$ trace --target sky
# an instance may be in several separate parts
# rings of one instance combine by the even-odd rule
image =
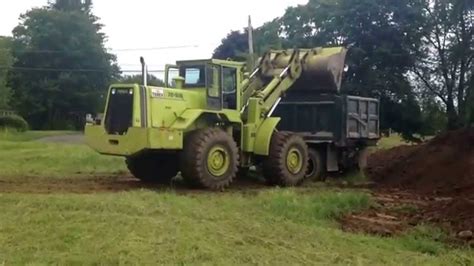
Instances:
[[[167,1],[137,0],[131,1],[93,0],[93,13],[100,18],[100,22],[105,25],[104,31],[108,37],[106,45],[118,58],[118,62],[123,70],[131,70],[140,69],[139,56],[145,57],[150,70],[163,69],[165,64],[173,63],[177,60],[210,58],[214,49],[231,30],[240,30],[247,26],[248,15],[252,16],[253,26],[258,27],[264,23],[284,14],[285,8],[307,3],[309,0],[241,0],[237,1],[215,0],[177,0]],[[19,15],[30,9],[47,4],[48,0],[16,0],[1,5],[0,12],[0,35],[11,35],[11,31],[19,22]],[[123,51],[127,49],[140,49],[142,48],[164,48],[156,50]],[[165,47],[183,47],[170,49]]]

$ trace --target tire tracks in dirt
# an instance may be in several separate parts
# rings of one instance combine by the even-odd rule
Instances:
[[[27,177],[4,178],[0,177],[0,193],[7,194],[17,193],[20,194],[86,194],[109,193],[115,193],[146,190],[161,192],[173,192],[179,194],[209,194],[232,193],[237,193],[249,195],[256,194],[260,191],[272,188],[259,181],[247,180],[236,180],[231,187],[221,192],[211,191],[191,188],[179,179],[174,179],[168,185],[162,185],[142,182],[128,175],[111,175],[109,176],[95,176],[73,177],[56,178],[40,177]]]

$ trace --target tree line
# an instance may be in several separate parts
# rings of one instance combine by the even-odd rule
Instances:
[[[342,45],[350,47],[348,58],[349,70],[346,74],[343,89],[344,93],[379,98],[381,102],[381,116],[382,128],[391,128],[409,137],[415,134],[430,135],[440,130],[456,128],[474,124],[474,42],[473,38],[474,2],[470,0],[310,0],[307,4],[288,8],[283,15],[268,22],[254,30],[255,52],[260,55],[269,49]],[[85,113],[102,111],[106,86],[115,81],[140,82],[140,76],[122,76],[114,55],[107,51],[104,44],[106,37],[96,16],[91,12],[92,0],[56,0],[44,7],[31,9],[21,16],[19,25],[13,29],[13,37],[0,37],[0,109],[13,109],[25,118],[33,129],[51,129],[82,128]],[[248,60],[247,32],[231,31],[213,53],[214,58]],[[152,84],[163,85],[161,80],[151,77]]]
[[[105,48],[106,35],[102,31],[103,25],[98,22],[98,18],[92,12],[92,0],[56,0],[41,8],[34,8],[21,15],[19,25],[13,29],[13,37],[0,37],[0,110],[14,110],[27,120],[32,129],[81,129],[84,125],[84,118],[86,113],[101,112],[105,99],[105,93],[109,84],[113,82],[141,83],[141,75],[122,76],[116,61],[116,57]],[[149,85],[163,86],[163,81],[150,74],[149,79]]]
[[[349,70],[345,77],[343,93],[379,98],[381,102],[381,116],[382,128],[391,128],[409,137],[415,134],[431,135],[441,130],[457,128],[474,124],[474,41],[473,37],[474,13],[474,1],[466,0],[310,0],[308,4],[288,8],[282,16],[266,23],[254,31],[256,50],[260,55],[269,48],[277,49],[301,47],[334,46],[344,45],[350,48],[348,56]],[[214,50],[214,58],[232,58],[245,60],[248,55],[247,31],[231,31],[222,41],[221,45]]]

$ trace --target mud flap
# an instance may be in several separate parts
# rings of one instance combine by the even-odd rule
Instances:
[[[365,147],[358,151],[358,166],[359,170],[364,171],[367,167],[368,163],[368,159],[370,152],[368,148],[366,147]]]
[[[338,172],[339,170],[338,156],[337,149],[332,145],[327,145],[326,162],[327,173],[328,172]]]

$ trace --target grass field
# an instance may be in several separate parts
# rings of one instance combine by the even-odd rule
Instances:
[[[77,134],[77,132],[67,131],[31,131],[20,133],[14,132],[16,131],[6,130],[0,130],[0,140],[5,141],[13,141],[17,142],[24,141],[22,142],[29,141],[40,139],[45,137],[58,136],[72,134]]]
[[[292,265],[336,264],[341,265],[473,265],[474,251],[460,248],[451,248],[439,241],[444,235],[438,230],[424,226],[396,238],[385,238],[342,232],[336,219],[345,213],[370,207],[373,203],[369,193],[363,190],[344,190],[322,184],[293,189],[254,187],[234,189],[222,193],[165,188],[159,190],[153,187],[113,186],[117,177],[126,175],[122,159],[99,156],[85,146],[42,143],[33,141],[49,133],[28,133],[27,136],[0,137],[0,188],[0,210],[0,265],[85,264],[183,264],[239,265],[243,264]],[[86,184],[91,191],[68,189]],[[96,179],[102,182],[90,182]]]
[[[19,176],[23,177],[40,176],[38,177],[58,178],[91,175],[101,175],[119,173],[126,171],[122,158],[102,156],[94,152],[85,145],[68,145],[52,143],[45,143],[33,141],[44,137],[70,134],[74,132],[29,132],[19,134],[4,133],[0,133],[0,169],[2,169],[1,175],[5,178],[11,177],[15,178]]]

